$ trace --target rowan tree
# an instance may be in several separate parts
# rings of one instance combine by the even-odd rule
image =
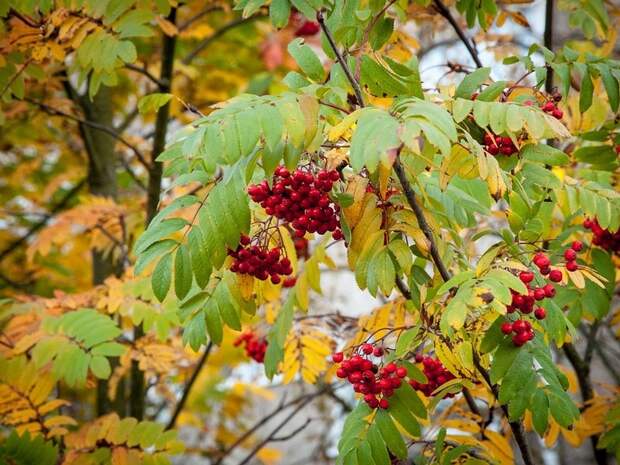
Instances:
[[[3,227],[0,246],[3,315],[0,342],[0,463],[19,465],[78,464],[254,463],[419,464],[544,464],[556,459],[580,463],[610,464],[620,456],[620,419],[618,357],[620,230],[619,160],[620,148],[618,32],[620,8],[607,0],[479,1],[240,0],[233,3],[165,0],[45,1],[10,0],[1,3],[0,69]],[[356,293],[377,304],[369,313],[346,307]],[[340,286],[350,276],[344,303],[323,295],[328,287]],[[290,440],[297,455],[282,451]]]

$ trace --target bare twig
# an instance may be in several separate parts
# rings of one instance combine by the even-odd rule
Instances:
[[[134,145],[129,142],[118,132],[114,129],[102,124],[82,118],[76,116],[62,111],[52,107],[46,104],[26,97],[23,100],[28,102],[37,106],[50,115],[59,116],[72,120],[89,127],[99,130],[108,134],[131,150],[142,165],[148,169],[149,165],[140,150]]]
[[[238,18],[230,22],[214,32],[212,35],[204,39],[191,51],[182,59],[182,63],[186,65],[190,64],[196,57],[214,41],[230,30],[247,23],[251,22],[260,18],[264,18],[266,15],[261,13],[245,18]]]
[[[420,227],[426,238],[429,242],[430,253],[434,263],[444,281],[448,281],[451,276],[439,253],[432,231],[422,209],[417,200],[416,195],[407,178],[402,164],[400,160],[400,149],[394,163],[394,169],[400,182],[407,200],[414,213]]]
[[[177,404],[173,413],[169,421],[166,426],[166,429],[172,429],[175,425],[179,415],[183,409],[189,397],[190,392],[202,369],[207,361],[213,346],[212,342],[209,342],[205,349],[205,350],[198,362],[190,378],[184,388],[181,398]]]
[[[273,410],[259,420],[233,443],[227,449],[223,451],[221,455],[213,465],[221,465],[224,459],[229,455],[259,429],[273,418],[284,410],[290,407],[298,404],[305,405],[308,400],[311,400],[333,389],[331,385],[322,388],[315,392],[310,394],[304,394],[288,402],[282,402]]]
[[[86,183],[86,179],[82,179],[60,199],[60,201],[51,208],[48,216],[44,217],[38,222],[33,225],[25,234],[12,242],[0,252],[0,261],[1,261],[24,243],[39,230],[45,226],[50,219],[67,205],[70,201],[81,189]]]
[[[434,5],[436,9],[450,24],[462,42],[465,46],[478,68],[484,67],[479,57],[478,53],[474,47],[473,42],[469,39],[467,37],[453,16],[448,7],[447,8],[441,0],[434,0]]]
[[[139,73],[142,74],[154,83],[159,86],[161,86],[162,82],[158,78],[148,71],[148,70],[145,65],[141,67],[133,64],[127,63],[129,64],[125,64],[125,68]]]
[[[364,107],[365,105],[362,92],[359,84],[353,75],[345,59],[339,50],[332,35],[330,30],[327,28],[322,11],[317,11],[317,20],[322,30],[326,37],[330,47],[336,56],[338,61],[351,85],[353,88],[357,102],[360,107]]]

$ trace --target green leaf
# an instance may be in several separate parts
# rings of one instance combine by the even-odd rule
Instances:
[[[386,295],[390,295],[393,288],[396,276],[394,264],[391,258],[387,248],[384,247],[375,255],[370,266],[371,273],[373,273],[381,291]]]
[[[610,106],[613,112],[617,112],[619,107],[619,85],[618,81],[612,74],[610,70],[608,65],[604,64],[595,65],[601,76],[601,78],[607,94]]]
[[[304,43],[303,39],[298,38],[289,43],[288,47],[288,51],[295,60],[303,72],[311,79],[316,82],[321,83],[325,80],[325,71],[319,59],[311,48]]]
[[[403,459],[407,456],[407,449],[404,440],[387,412],[383,410],[378,410],[375,417],[375,421],[381,435],[381,436],[387,445],[390,451],[398,458]]]
[[[487,277],[496,279],[503,284],[508,287],[516,291],[521,294],[527,294],[528,291],[525,285],[521,280],[511,273],[503,269],[497,268],[492,268],[486,275]]]
[[[144,114],[152,112],[156,112],[161,107],[167,104],[171,99],[173,95],[169,93],[154,93],[143,96],[139,99],[138,104],[138,109],[140,114]]]
[[[410,434],[414,437],[420,437],[421,433],[421,429],[419,423],[411,413],[407,404],[401,400],[398,396],[394,395],[389,400],[390,405],[389,412],[394,419]]]
[[[107,358],[103,356],[95,356],[91,358],[90,365],[90,369],[95,376],[100,379],[108,379],[111,373],[111,367],[109,362]]]
[[[480,68],[465,76],[457,88],[455,93],[455,97],[467,98],[471,98],[472,94],[489,78],[491,70],[488,66],[483,68]]]
[[[290,15],[290,2],[287,0],[272,0],[269,9],[270,18],[273,25],[277,28],[282,28],[288,24]]]
[[[178,298],[181,300],[186,296],[190,289],[192,284],[192,272],[188,248],[184,245],[180,245],[177,249],[174,266],[175,268],[174,272],[175,276],[174,282],[175,286],[175,292]]]
[[[170,287],[172,270],[172,253],[168,253],[163,256],[155,267],[151,280],[151,285],[155,296],[160,302],[163,301],[167,294]]]
[[[371,172],[375,172],[380,162],[388,163],[388,152],[395,149],[401,144],[397,133],[399,125],[397,120],[387,112],[383,110],[372,108],[366,108],[361,111],[358,121],[357,126],[352,138],[350,156],[352,166],[356,171],[360,171],[364,166]]]
[[[592,104],[593,94],[594,88],[589,69],[590,68],[586,68],[586,70],[582,76],[580,95],[579,102],[579,108],[581,113],[583,113],[589,109]]]
[[[506,86],[507,81],[496,81],[488,86],[482,91],[479,94],[476,98],[476,100],[481,101],[493,101],[497,99],[501,94]]]
[[[391,461],[385,444],[375,424],[372,424],[368,429],[367,434],[367,438],[371,448],[372,456],[376,465],[391,465]]]
[[[511,340],[507,338],[502,341],[494,354],[490,371],[490,376],[491,382],[495,384],[502,379],[519,353],[520,349],[513,344]]]
[[[154,260],[169,252],[178,244],[175,240],[166,239],[150,244],[143,252],[139,254],[134,269],[134,275],[139,276],[149,264]]]
[[[544,435],[548,425],[549,403],[546,393],[543,389],[537,389],[532,398],[531,405],[532,421],[535,429],[540,436]]]
[[[394,396],[400,400],[402,404],[406,406],[416,417],[423,419],[427,418],[427,410],[417,393],[408,383],[403,383],[399,389],[395,390]],[[410,371],[408,374],[410,378],[413,378],[420,382],[428,382],[425,378],[421,380],[420,377],[412,377]]]
[[[207,286],[212,270],[211,260],[208,251],[210,247],[199,226],[194,226],[188,234],[188,242],[191,261],[191,265],[196,282],[199,287],[203,288]]]
[[[537,144],[528,144],[523,147],[521,151],[521,156],[527,160],[546,164],[554,166],[561,166],[569,163],[570,159],[568,155],[562,151],[544,143]]]

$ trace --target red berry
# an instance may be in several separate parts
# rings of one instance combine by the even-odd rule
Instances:
[[[335,363],[340,363],[342,362],[344,358],[344,354],[341,352],[337,352],[332,355],[332,361]]]
[[[530,326],[528,322],[524,320],[516,320],[512,325],[512,330],[516,333],[521,333],[528,330]]]
[[[397,371],[397,367],[393,362],[389,362],[384,368],[387,373],[391,374]]]
[[[399,367],[396,372],[396,375],[400,378],[405,378],[407,375],[407,369],[404,367]]]
[[[538,307],[534,312],[535,319],[542,320],[546,317],[546,312],[544,308],[540,307]]]
[[[417,363],[421,363],[423,361],[424,357],[422,354],[418,353],[415,356],[415,360]]]
[[[525,332],[522,332],[515,334],[512,339],[514,345],[518,347],[520,347],[524,345],[529,339],[529,334]]]
[[[379,407],[384,410],[389,408],[389,402],[386,398],[382,398],[379,402]]]
[[[576,259],[577,255],[576,251],[571,248],[567,249],[566,249],[564,253],[564,258],[568,261],[573,261]]]
[[[551,298],[555,296],[556,292],[555,288],[552,284],[548,283],[543,288],[545,292],[545,296],[548,298]]]
[[[500,328],[501,328],[502,333],[507,335],[511,333],[513,330],[513,325],[509,322],[506,322],[502,323]]]
[[[552,270],[551,270],[549,274],[549,279],[553,282],[561,282],[563,277],[561,271],[556,269]]]
[[[543,288],[536,288],[534,291],[534,295],[535,299],[539,301],[544,299],[546,296],[546,294]]]
[[[580,241],[574,241],[571,245],[572,250],[579,252],[583,249],[583,243]],[[618,147],[620,147],[619,145]]]
[[[367,344],[363,344],[361,347],[362,352],[366,354],[370,354],[373,352],[374,348],[372,344],[366,343]]]
[[[541,253],[537,253],[534,257],[533,261],[535,265],[539,268],[544,268],[549,266],[550,264],[550,260],[545,254]]]
[[[522,282],[526,284],[532,282],[534,279],[534,273],[533,273],[529,271],[522,271],[521,273],[520,271],[519,277]]]
[[[338,368],[336,372],[336,376],[339,378],[343,379],[347,377],[348,376],[347,371],[342,368]]]
[[[377,357],[379,357],[383,356],[384,352],[383,348],[381,347],[375,347],[373,351],[373,355]]]
[[[575,271],[578,269],[578,265],[576,261],[568,261],[566,264],[566,269],[569,271]]]

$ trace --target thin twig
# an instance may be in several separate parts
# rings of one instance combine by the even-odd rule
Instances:
[[[154,83],[159,86],[161,86],[162,82],[155,76],[147,70],[146,66],[144,66],[140,67],[136,65],[129,63],[125,64],[125,68],[139,73],[144,75],[145,76]]]
[[[230,30],[236,28],[236,27],[253,21],[266,16],[265,14],[258,14],[245,18],[239,18],[232,21],[217,30],[210,36],[204,39],[191,51],[182,59],[182,63],[186,65],[190,64],[196,57],[214,41]]]
[[[101,131],[111,136],[130,149],[135,155],[142,165],[148,169],[149,165],[145,158],[137,147],[126,140],[122,135],[112,128],[102,124],[75,116],[52,107],[44,103],[28,98],[24,98],[23,100],[33,104],[41,108],[42,110],[51,115],[64,117],[84,125]]]
[[[190,378],[184,388],[181,398],[177,404],[173,413],[169,421],[166,426],[166,430],[174,428],[179,415],[182,411],[186,403],[192,388],[207,360],[214,345],[210,341],[198,362]]]
[[[32,226],[24,235],[13,241],[5,248],[0,253],[0,261],[1,261],[29,239],[33,235],[39,230],[44,227],[53,216],[56,213],[63,209],[69,202],[81,189],[86,183],[86,179],[82,179],[60,199],[60,201],[51,208],[48,216],[43,218]]]
[[[276,426],[267,437],[258,443],[246,456],[238,465],[244,465],[248,463],[256,454],[261,449],[274,438],[277,433],[292,420],[293,417],[295,416],[319,394],[315,394],[309,397],[303,402],[290,412],[289,415]]]
[[[479,57],[478,53],[475,49],[472,42],[467,37],[453,16],[448,7],[445,6],[441,0],[434,0],[434,4],[436,9],[451,25],[463,44],[464,44],[475,63],[478,68],[484,67]]]
[[[434,263],[444,281],[448,281],[451,276],[439,253],[432,231],[421,207],[418,202],[414,191],[406,176],[404,168],[400,160],[400,149],[394,163],[394,169],[400,182],[407,200],[414,213],[420,227],[424,235],[429,242],[430,253]]]
[[[259,429],[277,415],[286,409],[301,402],[305,402],[308,398],[312,399],[329,391],[329,390],[334,388],[330,385],[321,389],[314,393],[302,395],[288,402],[282,402],[273,410],[259,420],[233,443],[227,449],[223,451],[221,455],[213,465],[221,465],[224,459],[228,456],[238,447]]]
[[[329,44],[344,72],[346,76],[353,88],[356,97],[357,103],[360,107],[364,107],[365,105],[362,92],[359,84],[353,75],[345,59],[339,50],[332,35],[330,30],[327,28],[322,11],[317,11],[317,21],[326,37]]]

